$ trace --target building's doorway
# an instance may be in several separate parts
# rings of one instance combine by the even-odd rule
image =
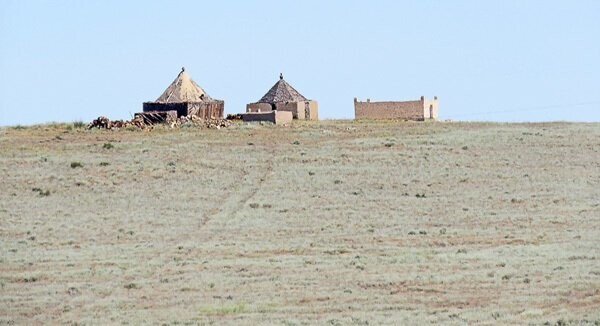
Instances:
[[[429,117],[430,119],[434,119],[433,110],[433,105],[430,105],[429,110]]]
[[[310,114],[310,107],[309,102],[305,102],[305,118],[306,120],[310,120],[311,119]]]

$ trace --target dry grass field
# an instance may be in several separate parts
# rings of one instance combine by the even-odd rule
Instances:
[[[319,324],[343,325],[404,324],[600,324],[600,124],[543,123],[533,124],[321,121],[317,123],[296,123],[291,126],[241,125],[219,130],[185,128],[172,130],[136,131],[87,130],[67,124],[0,128],[0,324],[271,324],[294,325]]]

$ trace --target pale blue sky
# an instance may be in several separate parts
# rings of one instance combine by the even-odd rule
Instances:
[[[243,112],[246,103],[256,101],[277,81],[279,73],[305,96],[319,101],[321,118],[353,118],[353,98],[380,100],[417,99],[420,95],[440,97],[441,119],[512,121],[544,121],[553,120],[600,121],[600,1],[285,1],[23,1],[2,0],[0,6],[0,125],[28,124],[52,121],[90,120],[100,115],[124,119],[141,110],[143,101],[155,100],[176,76],[182,65],[212,97],[225,100],[226,113]]]

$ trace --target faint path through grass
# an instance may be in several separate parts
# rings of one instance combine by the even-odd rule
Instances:
[[[232,219],[250,200],[260,189],[262,185],[272,173],[273,158],[275,154],[275,150],[271,149],[269,152],[269,156],[265,161],[265,167],[256,167],[242,168],[243,178],[240,182],[235,184],[234,188],[230,189],[230,193],[218,207],[208,212],[201,222],[201,227],[205,225],[210,221],[214,219]]]

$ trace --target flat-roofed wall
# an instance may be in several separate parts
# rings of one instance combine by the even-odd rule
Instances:
[[[294,119],[307,120],[318,120],[318,101],[309,100],[311,101],[287,102],[276,103],[277,110],[282,111],[287,111],[292,112]]]
[[[292,113],[288,111],[275,111],[271,110],[270,112],[249,112],[241,114],[241,117],[244,122],[263,122],[261,121],[271,122],[275,124],[285,124],[290,123],[293,119]]]
[[[251,103],[246,105],[246,112],[268,112],[273,110],[291,112],[294,119],[309,120],[318,120],[318,102],[311,100],[309,101],[290,102],[264,103]]]
[[[365,101],[359,101],[355,98],[354,102],[355,112],[355,119],[401,119],[421,121],[427,119],[437,119],[438,113],[438,101],[436,96],[433,100],[428,100],[423,97],[419,100],[411,101],[383,101],[373,102],[369,100]]]
[[[246,105],[246,112],[269,112],[273,110],[273,107],[268,103],[251,103]]]

